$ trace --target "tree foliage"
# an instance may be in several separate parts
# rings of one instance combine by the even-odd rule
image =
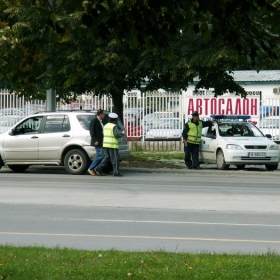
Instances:
[[[59,96],[66,99],[71,95],[92,91],[97,95],[111,94],[117,111],[122,113],[122,97],[124,89],[140,88],[141,83],[148,80],[147,90],[161,88],[179,91],[186,88],[189,82],[199,75],[198,87],[213,87],[217,96],[229,90],[244,95],[245,91],[234,82],[229,74],[234,69],[262,69],[279,65],[279,24],[280,6],[279,1],[263,0],[207,0],[163,0],[159,1],[139,0],[121,0],[117,1],[101,0],[90,1],[68,0],[56,0],[54,6],[47,0],[0,0],[0,85],[25,95],[33,95],[44,94],[46,89],[55,88]]]

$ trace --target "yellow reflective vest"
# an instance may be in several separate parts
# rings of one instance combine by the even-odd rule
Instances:
[[[103,136],[104,134],[103,143],[103,147],[106,148],[113,148],[118,149],[119,147],[119,141],[114,135],[113,130],[116,125],[112,123],[108,123],[104,126],[103,131]]]
[[[187,138],[187,142],[189,143],[196,144],[200,144],[201,140],[201,137],[203,125],[202,121],[199,120],[197,125],[194,123],[190,121],[188,122],[189,130],[187,133],[188,137]]]

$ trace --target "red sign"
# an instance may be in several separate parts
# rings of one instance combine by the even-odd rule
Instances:
[[[253,117],[259,116],[259,98],[257,97],[250,98],[226,97],[215,98],[205,97],[199,97],[195,98],[186,98],[187,105],[186,103],[187,112],[186,110],[187,115],[191,115],[192,112],[196,110],[198,111],[200,115],[207,116],[214,114],[237,115],[250,115]]]

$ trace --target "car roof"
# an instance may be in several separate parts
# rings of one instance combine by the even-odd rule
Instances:
[[[74,115],[83,114],[96,115],[96,112],[92,111],[78,110],[63,110],[59,111],[51,111],[53,112],[47,111],[40,111],[32,114],[29,116],[35,115],[33,116],[40,115],[54,115],[67,114]]]
[[[251,119],[251,116],[249,115],[228,115],[220,114],[216,114],[214,115],[210,115],[211,118],[217,120],[221,120],[226,121],[233,120],[237,121],[238,120],[246,120]]]
[[[274,119],[279,120],[280,116],[271,116],[267,117],[261,119],[263,120],[276,120]]]
[[[155,118],[155,121],[168,120],[180,120],[180,118],[174,117],[162,117],[160,118]]]

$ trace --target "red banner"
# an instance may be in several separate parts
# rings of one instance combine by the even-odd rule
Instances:
[[[186,114],[189,115],[195,110],[199,111],[200,115],[209,116],[213,114],[236,115],[250,115],[253,117],[257,117],[259,114],[259,109],[260,105],[258,97],[247,98],[229,97],[212,98],[208,97],[199,97],[195,98],[187,98],[186,101],[187,102],[186,107]]]

